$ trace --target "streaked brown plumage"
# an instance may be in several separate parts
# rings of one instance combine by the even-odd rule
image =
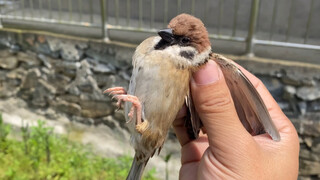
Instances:
[[[154,155],[157,150],[160,152],[168,131],[183,103],[186,103],[189,108],[190,116],[187,120],[191,130],[190,137],[197,137],[201,126],[201,122],[193,106],[189,85],[191,75],[209,60],[213,60],[217,62],[221,68],[231,92],[239,117],[246,128],[251,134],[257,134],[268,132],[274,140],[280,140],[280,137],[272,122],[267,110],[262,101],[259,95],[252,85],[241,71],[232,61],[220,55],[211,53],[211,46],[207,31],[202,22],[198,19],[190,15],[182,14],[171,20],[168,26],[169,29],[159,30],[159,36],[151,37],[143,41],[137,48],[133,57],[133,70],[128,92],[126,93],[122,87],[110,88],[105,91],[113,95],[118,99],[118,105],[125,100],[125,113],[131,134],[131,143],[136,152],[130,172],[127,178],[131,180],[141,179],[144,168],[150,158]]]

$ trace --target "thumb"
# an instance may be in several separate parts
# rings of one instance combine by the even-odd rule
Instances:
[[[239,147],[243,142],[251,138],[253,140],[251,136],[246,130],[241,123],[238,116],[229,90],[226,83],[222,72],[219,66],[214,61],[210,60],[206,65],[194,74],[191,83],[191,88],[193,100],[197,111],[207,131],[208,138],[210,146],[211,147],[222,149],[230,149],[230,145],[231,146]],[[233,151],[235,150],[231,148]]]

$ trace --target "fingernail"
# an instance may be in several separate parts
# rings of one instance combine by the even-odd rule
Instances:
[[[210,60],[206,65],[199,70],[193,74],[193,80],[196,84],[200,85],[204,85],[211,84],[217,81],[221,78],[222,74],[222,73],[216,62]]]

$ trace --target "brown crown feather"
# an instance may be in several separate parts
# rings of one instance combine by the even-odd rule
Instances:
[[[186,36],[190,38],[192,42],[192,45],[200,52],[201,52],[207,49],[211,44],[208,35],[208,33],[204,25],[201,20],[193,16],[186,14],[180,14],[171,20],[169,24],[168,23],[168,28],[170,28],[173,30],[173,34]]]

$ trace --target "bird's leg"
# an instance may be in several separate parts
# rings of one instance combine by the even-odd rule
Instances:
[[[142,109],[141,104],[139,100],[136,96],[128,95],[116,95],[115,98],[122,101],[130,102],[132,103],[132,107],[128,115],[130,119],[129,120],[127,123],[131,121],[133,119],[134,111],[136,114],[136,129],[141,135],[148,127],[148,121],[144,120],[143,122],[141,115],[142,117]]]
[[[133,119],[134,113],[135,111],[136,113],[136,129],[141,135],[148,127],[148,123],[146,120],[142,121],[141,114],[142,116],[142,111],[141,104],[139,100],[136,96],[128,95],[127,94],[127,93],[123,87],[112,87],[114,88],[109,88],[104,91],[103,93],[108,93],[114,96],[111,98],[115,98],[118,100],[117,105],[119,110],[121,107],[121,102],[124,101],[131,102],[132,104],[132,109],[131,107],[129,114],[128,112],[129,120],[126,122],[128,123]]]
[[[114,88],[109,88],[104,91],[103,93],[109,93],[109,95],[113,95],[112,99],[116,97],[114,96],[121,95],[125,95],[127,94],[126,90],[122,87],[112,87]],[[118,111],[121,107],[121,102],[123,101],[118,99],[118,102],[116,104],[118,108],[117,109]]]

